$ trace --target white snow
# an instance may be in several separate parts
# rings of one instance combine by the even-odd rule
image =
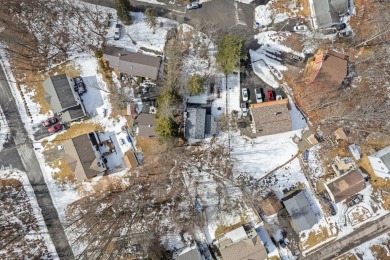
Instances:
[[[39,206],[37,201],[33,190],[26,174],[26,173],[22,172],[18,170],[0,170],[0,179],[14,179],[18,180],[23,184],[23,188],[27,195],[35,218],[36,226],[38,227],[38,231],[34,232],[31,231],[24,236],[28,240],[33,240],[43,238],[45,246],[47,247],[48,252],[52,255],[53,259],[57,259],[58,257],[55,247],[53,243],[49,234]]]
[[[6,118],[4,114],[1,105],[0,107],[0,151],[3,149],[3,145],[8,141],[10,129],[9,130],[8,124],[6,120]]]
[[[387,252],[387,256],[390,257],[390,251],[388,245],[390,239],[387,233],[386,233],[379,236],[356,247],[349,251],[348,252],[348,253],[360,256],[357,258],[367,259],[378,259],[373,253],[371,249],[372,246],[380,246]]]
[[[259,26],[267,26],[271,24],[273,22],[272,19],[273,12],[269,5],[260,5],[255,8],[255,22],[259,23]]]

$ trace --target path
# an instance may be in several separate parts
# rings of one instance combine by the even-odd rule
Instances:
[[[331,243],[323,247],[319,248],[313,253],[305,257],[299,257],[299,259],[316,260],[320,259],[322,260],[333,259],[366,242],[373,239],[378,236],[390,230],[390,214],[387,214],[379,219],[368,223],[362,226],[350,234]]]
[[[3,164],[6,168],[11,164],[22,171],[26,172],[34,192],[53,243],[55,246],[58,256],[62,259],[74,259],[73,253],[69,244],[55,207],[51,198],[49,190],[46,184],[32,145],[20,115],[9,85],[2,66],[0,66],[0,106],[2,107],[9,126],[11,130],[11,136],[10,141],[6,144],[5,149],[0,152],[0,168]]]

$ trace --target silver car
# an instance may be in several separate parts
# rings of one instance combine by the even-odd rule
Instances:
[[[188,4],[187,4],[186,8],[189,10],[193,9],[197,9],[201,7],[199,3],[195,2],[192,3]]]
[[[116,24],[115,26],[114,35],[114,40],[119,40],[121,35],[121,26],[120,24]]]
[[[248,89],[247,88],[243,88],[242,91],[242,100],[245,102],[247,102],[249,98],[248,91]]]
[[[261,88],[256,88],[255,91],[256,98],[256,102],[259,103],[263,102],[262,95],[262,93]]]

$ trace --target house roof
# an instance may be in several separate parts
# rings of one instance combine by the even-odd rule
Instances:
[[[279,200],[276,196],[275,194],[274,194],[269,197],[268,198],[261,201],[260,202],[260,207],[262,211],[266,216],[270,216],[275,214],[279,212],[283,207],[282,203]]]
[[[124,161],[128,169],[131,169],[138,166],[138,162],[134,152],[133,151],[129,151],[125,153],[124,157]]]
[[[287,105],[289,100],[285,99],[284,100],[265,102],[259,104],[253,105],[252,104],[250,108],[255,126],[256,134],[259,135],[268,135],[290,131],[292,128],[292,124],[290,114]]]
[[[88,133],[65,141],[64,140],[63,144],[66,154],[65,158],[69,166],[74,173],[78,181],[81,181],[95,176],[105,170],[98,166],[99,159],[96,156],[96,152],[91,142]]]
[[[147,55],[140,53],[128,51],[124,49],[112,46],[109,46],[104,49],[103,53],[103,57],[109,62],[110,67],[117,69],[121,72],[136,76],[140,76],[155,79],[157,78],[158,72],[160,66],[161,58],[159,57]]]
[[[384,178],[390,178],[390,146],[388,146],[381,150],[370,156],[368,156],[368,158],[373,169],[376,175],[377,175]]]
[[[325,84],[331,87],[336,87],[340,86],[346,76],[348,71],[347,67],[348,63],[345,55],[332,51],[328,51],[325,57],[320,70],[316,78],[317,82],[319,80]]]
[[[342,127],[339,128],[334,131],[334,133],[336,137],[336,139],[344,140],[348,140],[348,138]]]
[[[247,238],[235,243],[231,244],[226,247],[220,248],[221,255],[224,260],[249,260],[253,259],[260,260],[267,259],[267,254],[266,250],[259,237],[260,236],[256,236],[252,239]]]
[[[43,84],[45,91],[45,97],[46,101],[50,104],[52,109],[54,113],[63,113],[62,118],[66,122],[81,118],[86,116],[85,112],[78,95],[70,84],[69,79],[65,74],[53,76],[45,80]]]
[[[177,253],[177,257],[173,258],[176,260],[201,260],[203,259],[196,244],[195,245],[186,247],[182,249]]]
[[[315,0],[317,1],[313,1],[314,10],[318,27],[321,28],[328,27],[332,25],[340,22],[340,15],[342,15],[348,12],[348,0]]]
[[[138,125],[138,134],[139,136],[152,137],[157,136],[157,134],[155,131],[155,127],[157,123],[157,122],[154,115],[152,114],[141,113],[140,116],[139,114],[135,120],[135,121]]]
[[[188,108],[186,114],[187,112],[187,116],[185,122],[185,137],[188,139],[204,139],[205,135],[206,125],[206,109],[202,108]]]
[[[283,203],[292,219],[293,226],[298,232],[310,229],[316,224],[317,224],[319,220],[314,210],[306,190],[302,190],[295,192],[290,195],[284,199]]]
[[[336,203],[337,203],[346,199],[349,197],[354,195],[359,192],[365,188],[365,181],[363,177],[357,170],[352,170],[354,171],[349,172],[334,180],[333,180],[327,184],[327,186],[332,194]]]

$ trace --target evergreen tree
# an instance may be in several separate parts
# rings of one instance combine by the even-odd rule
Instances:
[[[131,6],[129,0],[117,0],[115,1],[115,5],[117,12],[117,14],[120,20],[126,25],[130,25],[132,21],[131,20],[130,12]]]
[[[244,49],[244,40],[236,35],[232,34],[227,34],[221,39],[218,45],[218,51],[216,55],[216,61],[221,71],[226,75],[230,74],[239,68],[240,59],[247,59]]]

